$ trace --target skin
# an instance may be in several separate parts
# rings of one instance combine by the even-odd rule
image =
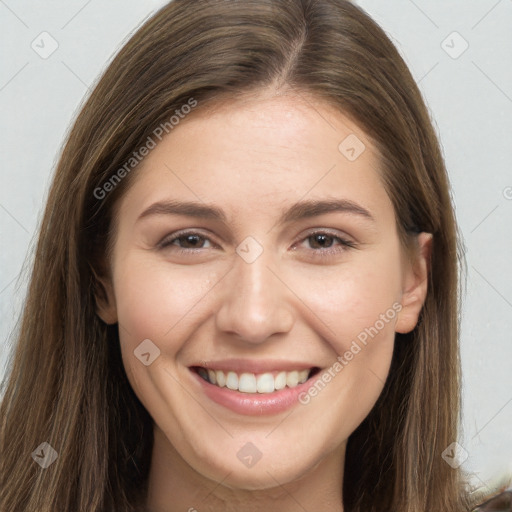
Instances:
[[[415,257],[411,262],[399,242],[394,211],[379,174],[379,155],[367,136],[354,122],[328,105],[310,97],[268,92],[224,104],[212,114],[197,110],[186,118],[150,152],[118,207],[110,278],[103,281],[108,298],[98,301],[98,313],[106,323],[119,323],[123,363],[134,391],[155,421],[155,439],[149,480],[148,509],[155,512],[197,511],[317,510],[342,512],[343,464],[347,439],[370,411],[382,391],[391,363],[395,333],[412,331],[426,296],[431,234],[420,233]],[[237,414],[207,399],[188,368],[193,363],[231,358],[295,360],[328,370],[359,335],[395,304],[402,308],[307,405],[297,404],[282,413],[256,417]],[[277,221],[282,211],[299,200],[327,199],[342,198],[356,202],[371,213],[373,220],[348,212],[333,212],[280,225]],[[227,222],[179,215],[158,214],[136,219],[154,202],[171,199],[197,201],[224,209]],[[264,252],[249,264],[234,251],[248,235],[259,241]],[[355,134],[367,148],[352,162],[337,147],[349,134]],[[144,339],[151,339],[161,354],[147,367],[133,353]],[[263,454],[255,465],[246,468],[236,454],[249,441]],[[185,228],[200,234],[195,246],[183,238],[162,249],[158,243]],[[312,232],[325,231],[353,242],[355,247],[345,247],[335,238],[327,240],[324,248]]]

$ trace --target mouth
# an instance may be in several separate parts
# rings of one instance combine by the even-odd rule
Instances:
[[[308,369],[300,369],[288,371],[274,371],[261,373],[243,372],[239,372],[232,370],[224,370],[201,367],[202,366],[193,366],[189,369],[194,372],[202,379],[208,383],[219,388],[225,388],[242,393],[253,394],[267,394],[276,393],[287,388],[293,389],[305,383],[319,373],[320,367],[312,367]]]

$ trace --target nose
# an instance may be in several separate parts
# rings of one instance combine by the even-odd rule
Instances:
[[[290,332],[293,324],[293,316],[289,299],[291,292],[271,261],[269,252],[265,251],[254,261],[249,263],[237,255],[234,256],[234,266],[223,281],[221,304],[216,316],[216,326],[221,332],[231,335],[248,344],[260,344],[274,334]]]

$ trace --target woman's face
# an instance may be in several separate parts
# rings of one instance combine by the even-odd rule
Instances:
[[[327,460],[343,461],[346,440],[372,409],[384,386],[392,357],[395,333],[413,330],[426,290],[425,265],[410,266],[399,244],[393,208],[379,175],[379,156],[368,138],[351,120],[315,99],[288,95],[259,97],[228,104],[208,116],[198,110],[180,122],[147,156],[119,205],[108,303],[99,305],[99,314],[108,322],[118,321],[123,361],[131,386],[155,422],[155,443],[201,475],[229,486],[248,489],[271,487],[296,480]]]

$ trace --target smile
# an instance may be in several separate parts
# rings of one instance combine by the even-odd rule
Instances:
[[[257,374],[249,372],[242,372],[207,369],[202,367],[193,367],[192,369],[203,379],[207,382],[221,388],[225,387],[231,390],[243,393],[256,393],[267,394],[282,390],[286,387],[290,388],[294,388],[305,382],[319,371],[317,367],[308,369],[287,371],[277,371],[261,373]]]

